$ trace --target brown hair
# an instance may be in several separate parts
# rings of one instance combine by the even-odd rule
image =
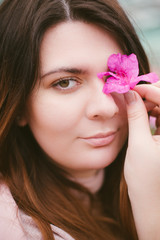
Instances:
[[[12,195],[20,209],[33,218],[40,230],[45,240],[50,239],[54,239],[50,224],[51,223],[63,229],[76,239],[92,239],[99,240],[106,239],[110,240],[119,239],[136,240],[137,236],[127,193],[127,189],[123,174],[123,164],[126,146],[121,152],[113,164],[106,168],[106,179],[102,187],[97,196],[93,196],[87,189],[73,182],[67,177],[67,173],[47,157],[38,145],[31,133],[28,126],[22,127],[17,126],[17,116],[21,114],[25,106],[26,100],[33,88],[38,76],[40,67],[39,54],[41,44],[44,34],[49,27],[68,20],[81,21],[94,24],[111,33],[115,36],[122,50],[127,54],[134,53],[137,55],[140,65],[140,73],[143,74],[149,72],[149,67],[147,58],[133,28],[128,19],[116,0],[11,0],[5,0],[0,7],[0,120],[0,171],[3,177],[3,181],[9,186]],[[91,213],[91,209],[86,209],[75,196],[74,191],[83,192],[91,201],[91,208],[96,206],[96,200],[100,201],[102,206],[103,212],[102,216],[95,216]]]

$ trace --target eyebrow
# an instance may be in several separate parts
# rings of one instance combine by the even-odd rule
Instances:
[[[70,68],[63,67],[53,70],[49,71],[45,73],[41,76],[41,79],[49,75],[57,73],[65,73],[78,74],[78,75],[82,74],[86,74],[87,72],[87,70],[86,69],[74,68]]]

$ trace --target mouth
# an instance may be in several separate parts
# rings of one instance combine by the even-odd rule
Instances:
[[[117,132],[118,131],[114,131],[114,132],[103,133],[99,133],[95,135],[88,137],[82,139],[88,144],[94,147],[101,147],[109,145],[113,142],[116,136]]]

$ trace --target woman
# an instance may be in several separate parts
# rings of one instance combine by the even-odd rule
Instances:
[[[108,95],[102,94],[103,82],[97,78],[97,73],[106,70],[107,60],[111,54],[120,52],[128,55],[132,53],[137,54],[141,74],[149,73],[149,67],[147,58],[132,26],[117,1],[51,0],[27,0],[5,0],[0,8],[0,105],[0,117],[1,121],[0,132],[1,212],[1,229],[0,235],[5,239],[135,239],[146,239],[146,235],[152,237],[147,231],[148,225],[143,223],[142,215],[140,210],[146,195],[138,192],[136,176],[140,176],[140,180],[146,180],[146,174],[137,174],[138,167],[134,162],[136,151],[139,160],[138,153],[131,140],[136,138],[129,129],[129,146],[127,150],[127,137],[128,133],[127,118],[127,110],[129,121],[129,128],[134,129],[140,120],[132,119],[138,108],[143,109],[142,123],[147,114],[144,105],[139,96],[132,92],[125,95],[115,93]],[[146,85],[144,88],[135,87],[136,91],[143,97],[148,89]],[[125,156],[126,154],[125,169],[126,185],[123,174]],[[154,109],[157,99],[155,104],[149,104],[149,110]],[[129,104],[133,97],[133,103],[140,102],[140,104]],[[153,138],[145,136],[150,139],[149,151]],[[153,85],[152,93],[158,89]],[[146,132],[147,122],[142,130]],[[132,215],[131,204],[133,209],[134,221]],[[159,200],[155,193],[154,199]],[[146,98],[152,102],[153,98]],[[139,186],[143,190],[143,184]],[[149,206],[150,202],[143,206]],[[142,148],[142,153],[146,152]]]

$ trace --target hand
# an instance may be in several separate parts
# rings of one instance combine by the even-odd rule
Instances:
[[[126,101],[131,101],[131,97],[134,102],[130,102],[127,107],[129,127],[129,142],[127,154],[127,160],[129,153],[134,160],[134,168],[137,161],[138,166],[143,163],[147,164],[154,166],[153,163],[154,155],[157,159],[156,151],[160,152],[160,136],[157,134],[160,130],[160,107],[159,109],[160,101],[160,82],[151,85],[145,84],[147,85],[140,85],[135,87],[135,91],[125,94]],[[151,116],[156,117],[157,129],[154,136],[151,133],[148,119],[148,115],[147,111],[149,111]],[[142,173],[142,169],[137,168],[136,171],[140,169],[140,177],[143,177]],[[126,161],[125,168],[127,164],[131,164],[131,160],[128,161],[130,162]],[[142,158],[140,162],[138,160],[142,153]],[[144,103],[142,100],[142,97],[146,99]],[[160,159],[158,155],[158,162],[160,165]],[[144,168],[147,170],[148,165]],[[144,156],[148,157],[145,160]],[[149,155],[151,155],[151,161]],[[131,153],[135,154],[132,156]],[[131,178],[130,174],[128,177]],[[158,180],[160,180],[159,175]],[[136,157],[137,155],[137,159],[135,159]],[[133,172],[133,165],[132,170]]]
[[[160,113],[159,107],[160,101],[160,88],[159,90],[160,83],[152,85],[140,85],[135,87],[134,91],[125,94],[125,98],[127,103],[127,108],[129,128],[129,132],[128,147],[125,162],[124,172],[126,181],[128,186],[128,191],[131,204],[139,238],[141,240],[158,240],[160,237],[160,137],[157,133],[158,133],[160,129],[159,122],[160,117],[159,113]],[[153,115],[157,118],[157,129],[156,135],[152,136],[150,129],[147,110]],[[145,102],[141,99],[146,98]]]
[[[149,99],[144,101],[146,108],[149,113],[149,115],[155,117],[156,119],[156,123],[157,129],[155,133],[156,134],[160,134],[160,102],[159,89],[157,88],[160,88],[160,81],[156,83],[151,85],[139,85],[135,87],[135,90],[139,93],[142,98]],[[157,104],[157,99],[159,102],[158,106]]]

